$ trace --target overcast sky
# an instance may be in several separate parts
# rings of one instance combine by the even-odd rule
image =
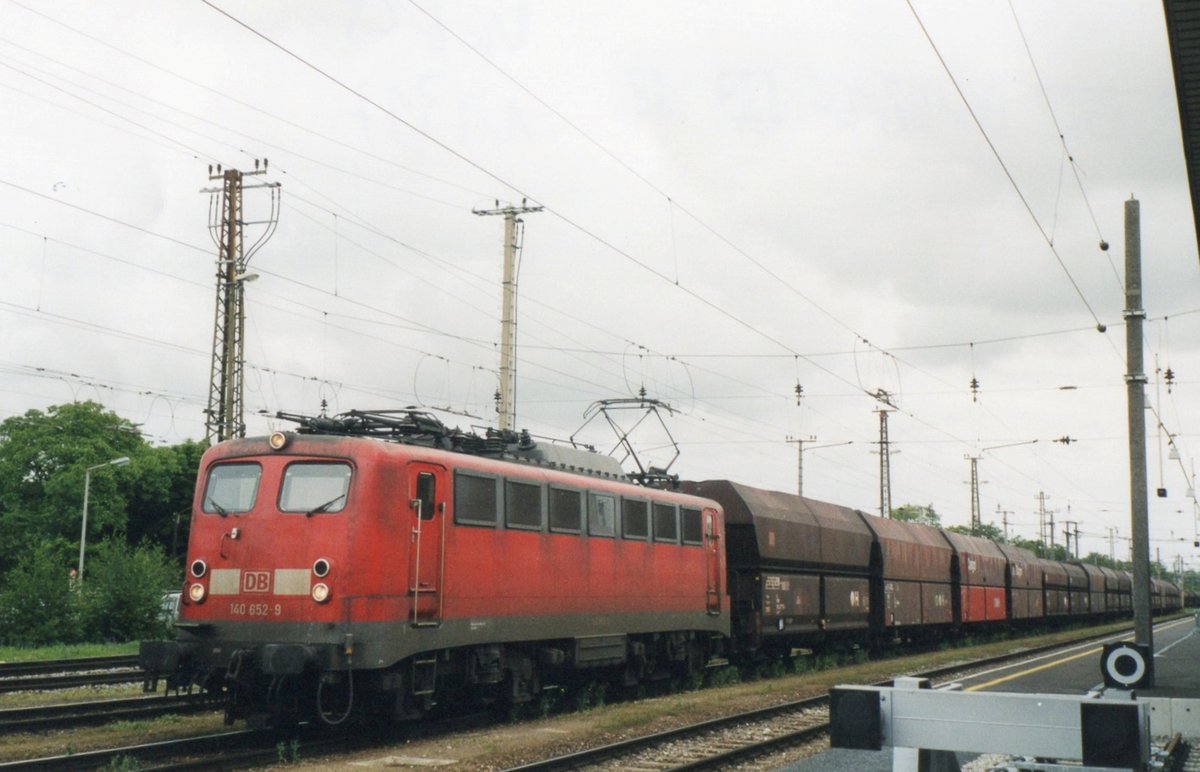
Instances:
[[[283,196],[277,231],[249,261],[259,280],[247,286],[246,405],[251,435],[287,425],[254,414],[420,405],[463,427],[495,424],[503,219],[471,212],[526,199],[546,210],[528,215],[520,276],[517,426],[612,448],[608,426],[584,416],[593,401],[639,393],[670,404],[665,423],[682,451],[671,472],[795,491],[798,437],[805,439],[804,494],[878,512],[880,388],[891,394],[892,504],[932,504],[948,525],[969,523],[969,456],[979,457],[983,519],[1036,538],[1040,492],[1062,542],[1064,521],[1077,521],[1084,552],[1129,553],[1123,273],[1125,200],[1141,201],[1151,488],[1152,551],[1199,569],[1194,503],[1186,494],[1199,446],[1200,271],[1161,3],[1008,0],[882,2],[361,2],[0,0],[1,149],[0,417],[92,398],[141,425],[152,443],[203,439],[213,336],[216,250],[209,235],[209,163],[247,170],[264,156]],[[672,461],[665,435],[650,421],[635,435],[646,464]],[[246,190],[248,220],[265,217],[266,189]],[[1173,434],[1181,459],[1169,459],[1166,432]]]

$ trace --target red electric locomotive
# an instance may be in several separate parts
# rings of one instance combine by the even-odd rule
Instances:
[[[636,484],[609,457],[492,430],[484,437],[448,429],[432,416],[411,410],[301,419],[298,432],[221,443],[203,456],[193,509],[187,571],[176,640],[143,642],[140,659],[151,689],[165,676],[168,688],[199,687],[226,700],[227,718],[310,715],[334,725],[357,710],[383,716],[414,717],[451,692],[491,701],[529,701],[544,684],[602,676],[630,685],[644,678],[694,673],[719,652],[737,659],[789,656],[796,647],[814,648],[836,641],[873,645],[938,636],[975,627],[1055,622],[1127,613],[1131,606],[1128,574],[1042,559],[1018,548],[724,480],[678,484],[683,491]],[[1172,583],[1154,579],[1154,611],[1177,610],[1185,599]]]
[[[721,507],[709,499],[632,484],[612,458],[493,431],[485,438],[448,429],[430,415],[400,410],[306,420],[297,432],[221,443],[206,452],[199,472],[177,640],[143,642],[140,656],[151,688],[164,676],[169,688],[199,686],[226,699],[227,720],[261,714],[311,716],[336,724],[356,708],[406,717],[420,713],[449,691],[516,702],[532,699],[543,683],[560,683],[578,671],[606,668],[622,681],[698,670],[729,636]]]

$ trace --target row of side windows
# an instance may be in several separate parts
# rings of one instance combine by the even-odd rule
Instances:
[[[501,523],[509,529],[540,531],[548,528],[550,532],[642,540],[700,546],[703,542],[701,510],[694,508],[636,498],[621,497],[611,493],[581,490],[555,485],[544,485],[458,470],[454,478],[454,523],[464,525],[495,527]]]

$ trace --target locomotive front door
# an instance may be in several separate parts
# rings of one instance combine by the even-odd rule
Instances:
[[[704,510],[704,548],[706,560],[707,590],[707,610],[709,614],[719,614],[721,610],[721,572],[720,549],[715,513],[711,510]]]
[[[445,506],[444,471],[441,467],[425,464],[412,464],[409,469],[408,482],[411,496],[408,505],[411,528],[409,559],[409,595],[411,603],[411,623],[415,626],[439,625],[442,614],[442,597],[441,590],[444,567]]]

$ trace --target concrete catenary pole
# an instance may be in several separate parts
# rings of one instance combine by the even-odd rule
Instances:
[[[965,456],[970,463],[970,512],[971,516],[970,525],[972,535],[978,535],[981,528],[981,513],[980,494],[978,472],[978,463],[979,457],[975,456]]]
[[[504,260],[502,280],[502,307],[500,353],[500,377],[497,395],[498,428],[503,431],[515,431],[516,350],[518,259],[523,239],[523,221],[519,215],[543,211],[543,206],[529,206],[523,201],[521,206],[510,206],[500,207],[498,201],[496,208],[484,210],[474,209],[473,214],[484,216],[500,215],[505,217],[504,246]]]
[[[1123,314],[1126,324],[1127,366],[1126,381],[1127,387],[1133,579],[1132,602],[1134,613],[1135,641],[1153,650],[1149,561],[1148,498],[1147,489],[1145,407],[1145,376],[1142,347],[1144,311],[1142,305],[1142,292],[1139,201],[1132,198],[1125,203],[1124,213],[1125,239],[1125,287],[1126,307]],[[1151,657],[1146,663],[1152,685],[1153,674]]]

